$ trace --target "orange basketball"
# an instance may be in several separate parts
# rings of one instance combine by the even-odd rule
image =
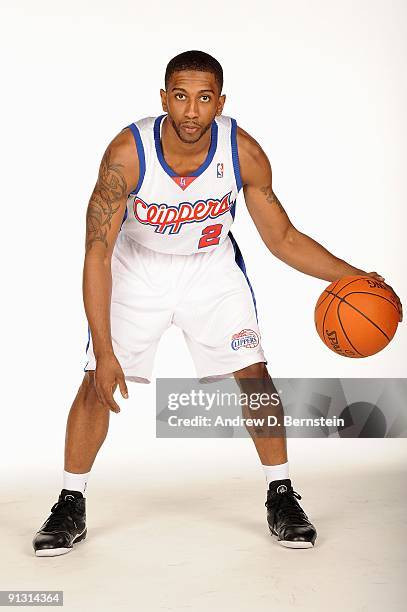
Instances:
[[[319,297],[315,309],[315,323],[318,334],[327,347],[336,353],[345,357],[358,358],[370,356],[382,350],[392,339],[397,329],[399,318],[399,311],[395,294],[382,283],[370,277],[364,276],[347,276],[330,284]]]

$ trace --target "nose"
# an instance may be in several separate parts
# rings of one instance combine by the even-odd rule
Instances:
[[[196,100],[195,99],[191,99],[188,104],[185,110],[185,117],[190,120],[199,118],[198,117],[198,104]]]

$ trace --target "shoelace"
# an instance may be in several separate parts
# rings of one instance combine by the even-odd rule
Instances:
[[[62,500],[57,502],[52,506],[51,511],[51,515],[47,521],[46,525],[47,527],[54,526],[61,521],[62,518],[67,518],[67,508],[68,504],[71,506],[75,504],[75,500],[67,499],[69,500]],[[75,520],[73,521],[75,525],[76,526]]]
[[[265,502],[266,509],[274,509],[274,522],[282,506],[284,506],[284,515],[291,519],[295,519],[308,520],[304,512],[295,500],[297,499],[301,499],[301,495],[296,492],[293,489],[284,493],[277,493],[270,499]]]

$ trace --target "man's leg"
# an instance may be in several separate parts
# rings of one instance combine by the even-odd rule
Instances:
[[[84,493],[88,476],[97,454],[107,434],[109,421],[110,408],[105,406],[98,400],[94,384],[94,371],[87,371],[85,375],[69,412],[66,430],[65,453],[65,464],[63,486],[57,502],[51,509],[51,513],[35,535],[33,541],[33,548],[37,556],[52,556],[61,555],[71,551],[75,544],[85,539],[87,534],[86,519],[86,501]]]
[[[258,408],[243,406],[243,417],[248,418],[255,418],[260,419],[261,426],[245,426],[252,438],[265,471],[268,486],[266,503],[268,524],[271,534],[277,536],[279,543],[285,547],[296,548],[308,548],[314,545],[316,538],[316,530],[297,501],[301,496],[295,492],[288,476],[288,471],[286,435],[284,424],[284,413],[280,398],[268,373],[265,363],[259,362],[234,372],[234,376],[242,392],[247,395],[250,401],[250,395],[254,393],[253,398],[256,402],[262,392],[271,400]],[[269,426],[268,416],[274,417],[270,421]]]
[[[68,472],[78,474],[86,473],[90,471],[97,454],[107,435],[109,423],[110,411],[109,407],[102,404],[98,399],[94,384],[94,371],[87,371],[80,386],[69,413],[67,421],[65,443],[65,460],[64,469]]]
[[[277,417],[278,427],[267,427],[267,420],[263,428],[246,427],[252,438],[262,464],[266,466],[277,465],[283,464],[287,462],[287,447],[283,417],[284,415],[281,400],[278,405],[263,406],[258,409],[251,410],[245,406],[243,413],[244,418],[263,418],[267,419],[268,415]],[[278,397],[277,392],[264,362],[260,362],[251,365],[240,370],[234,372],[234,376],[242,392],[246,394],[250,397],[250,393],[265,393],[269,396]]]

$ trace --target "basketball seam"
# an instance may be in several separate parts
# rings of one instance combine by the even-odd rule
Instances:
[[[323,336],[325,344],[329,347],[329,346],[327,343],[325,336],[325,321],[328,311],[330,307],[334,301],[336,296],[336,294],[333,294],[333,298],[327,308],[325,312],[323,320],[322,325]],[[329,292],[327,293],[332,293],[330,292]]]
[[[359,351],[357,350],[350,340],[343,326],[340,315],[340,311],[339,310],[342,303],[342,301],[340,301],[337,310],[338,319],[341,326],[343,332],[345,336],[349,343],[356,352],[357,353],[361,356],[364,357],[366,357],[366,355],[364,355]]]
[[[338,290],[338,294],[334,294],[337,295],[340,293],[340,292],[351,284],[355,282],[359,281],[363,278],[367,278],[363,276],[361,276],[359,277],[354,279],[348,283]]]
[[[352,308],[360,314],[365,318],[374,326],[387,338],[388,342],[390,342],[390,339],[384,331],[366,315],[361,311],[353,305],[348,302],[342,297],[341,297],[336,294],[335,295],[339,300],[343,301]]]
[[[328,292],[325,290],[323,291],[328,293],[327,294],[319,304],[317,305],[316,310],[320,307],[329,296],[329,292]],[[340,278],[339,280],[337,280],[333,288],[332,287],[332,291],[334,290],[336,286],[339,282]]]
[[[331,302],[328,306],[325,312],[322,324],[323,338],[324,341],[327,346],[329,346],[327,343],[325,335],[325,321],[327,313],[331,305],[335,298],[336,297],[340,297],[336,294],[332,292],[334,291],[326,289],[325,290],[328,294],[332,294],[334,296]],[[356,278],[349,282],[341,288],[338,292],[345,288],[354,282],[361,280],[359,279],[361,278]],[[338,279],[337,284],[341,279]],[[334,287],[335,288],[336,284]]]
[[[374,295],[387,301],[395,308],[397,313],[399,314],[399,311],[396,305],[389,299],[381,295],[376,293],[372,293],[365,291],[352,291],[354,292],[350,292],[344,296],[342,297],[347,297],[348,295],[357,294],[359,293],[362,294]]]

